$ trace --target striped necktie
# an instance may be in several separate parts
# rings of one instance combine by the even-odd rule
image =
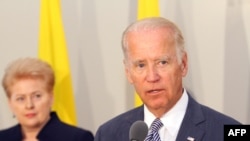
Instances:
[[[163,124],[160,120],[159,118],[156,118],[151,125],[150,130],[149,128],[149,132],[145,140],[146,141],[161,141],[160,138],[158,131],[163,125]]]

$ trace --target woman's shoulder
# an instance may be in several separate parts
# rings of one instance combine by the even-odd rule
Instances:
[[[6,141],[9,140],[20,140],[22,137],[20,126],[18,123],[17,125],[15,125],[11,127],[4,129],[0,130],[0,139],[6,139]]]
[[[54,126],[50,126],[49,128],[43,129],[43,130],[40,134],[41,138],[43,136],[49,137],[54,140],[72,140],[72,141],[76,139],[76,140],[80,140],[93,141],[94,139],[94,137],[91,131],[72,125],[65,123],[60,121],[60,123],[58,123]]]
[[[85,141],[93,141],[94,139],[92,132],[83,128],[81,128],[75,125],[71,125],[60,120],[58,116],[54,113],[51,117],[50,121],[49,121],[41,131],[38,136],[38,138],[42,138],[45,137],[50,138],[54,140],[71,140],[75,138],[87,140]]]

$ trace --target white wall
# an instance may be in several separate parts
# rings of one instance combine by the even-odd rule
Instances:
[[[160,0],[161,15],[172,20],[177,23],[183,32],[186,40],[186,47],[189,54],[189,71],[188,75],[185,79],[185,85],[197,100],[204,104],[233,117],[246,124],[250,124],[250,104],[249,100],[250,84],[249,66],[250,62],[250,0],[182,0]],[[62,0],[62,6],[63,18],[69,55],[77,108],[79,126],[89,129],[95,133],[99,125],[111,118],[133,107],[133,91],[131,87],[127,82],[125,78],[122,62],[123,58],[120,43],[121,33],[130,22],[136,20],[137,0],[111,0],[107,1],[95,0]],[[37,56],[39,13],[40,4],[38,0],[28,0],[24,1],[16,0],[0,0],[0,76],[2,77],[4,69],[9,62],[19,57],[28,56]],[[3,89],[0,87],[0,129],[8,127],[17,122],[12,118],[12,114],[9,110]]]

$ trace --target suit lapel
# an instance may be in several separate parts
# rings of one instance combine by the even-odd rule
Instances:
[[[200,104],[198,104],[188,93],[188,107],[181,125],[176,141],[198,141],[202,140],[203,136],[204,136],[205,132],[202,127],[203,126],[204,126],[205,117],[204,117]]]
[[[127,114],[125,118],[126,118],[126,122],[127,120],[130,125],[131,125],[135,122],[139,120],[144,120],[144,110],[143,105],[139,107],[138,107],[129,114]]]
[[[126,113],[122,119],[123,120],[119,122],[123,123],[123,122],[125,123],[120,127],[124,130],[120,130],[120,133],[117,133],[117,138],[119,138],[119,141],[128,141],[129,139],[129,133],[131,125],[135,122],[139,120],[144,120],[144,111],[143,106],[139,106],[141,107],[138,107],[127,113]],[[125,122],[123,121],[127,121]]]

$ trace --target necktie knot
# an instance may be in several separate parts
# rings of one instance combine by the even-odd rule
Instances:
[[[145,140],[146,141],[160,141],[160,137],[158,131],[163,125],[163,124],[159,118],[156,118],[151,125],[150,128],[149,132]]]
[[[158,131],[163,125],[163,124],[159,118],[156,118],[151,125],[150,129],[151,127],[150,131],[151,130],[154,132],[158,132]]]

